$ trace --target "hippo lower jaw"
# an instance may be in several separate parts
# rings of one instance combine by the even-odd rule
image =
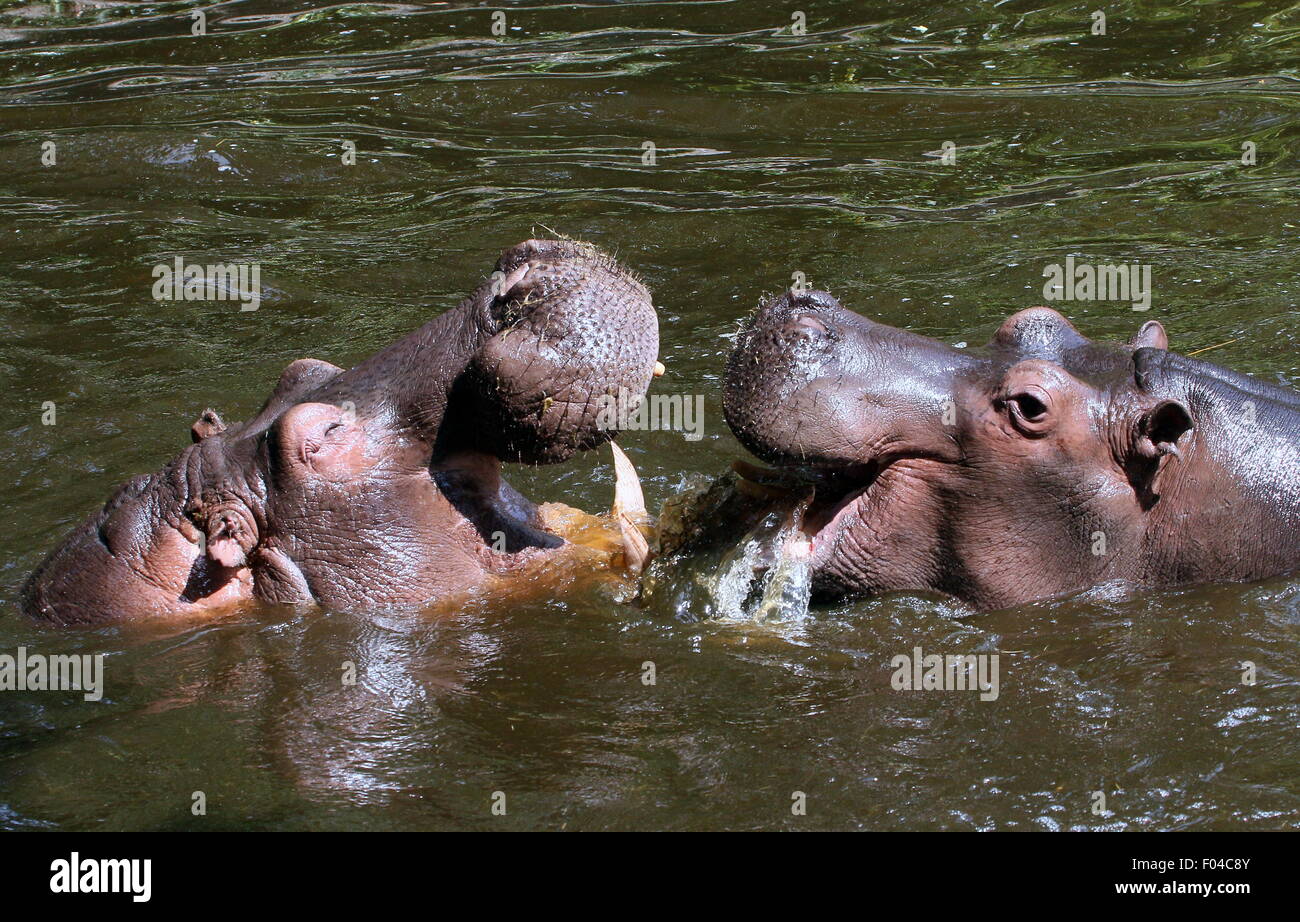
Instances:
[[[872,464],[865,471],[828,478],[814,489],[813,498],[804,514],[802,530],[809,540],[812,554],[811,562],[815,570],[823,565],[833,552],[846,528],[852,523],[863,521],[875,499],[869,496],[882,470]]]
[[[733,470],[755,493],[797,504],[799,531],[806,540],[815,582],[833,581],[830,571],[843,564],[846,558],[868,559],[875,549],[868,537],[884,541],[894,525],[890,522],[891,513],[908,498],[900,495],[915,477],[932,477],[943,461],[921,455],[895,455],[884,459],[848,464],[837,468],[827,467],[809,468],[803,465],[778,463],[775,467],[765,468],[741,461],[733,463]]]
[[[563,545],[563,538],[548,532],[540,521],[536,504],[513,489],[500,476],[500,461],[492,455],[479,452],[465,452],[445,459],[431,470],[431,475],[440,492],[446,497],[465,527],[473,531],[480,549],[504,563],[515,557],[537,550],[552,549]]]
[[[435,484],[453,507],[460,520],[459,531],[467,534],[485,571],[499,573],[518,569],[562,550],[570,542],[547,522],[537,504],[510,486],[501,476],[501,462],[495,456],[480,452],[464,452],[442,460],[430,473]],[[615,443],[611,442],[616,480],[613,500],[609,514],[611,528],[621,532],[619,541],[626,566],[636,572],[645,564],[647,553],[643,541],[638,541],[636,531],[623,526],[624,521],[638,522],[645,519],[646,511],[642,489],[634,467]]]

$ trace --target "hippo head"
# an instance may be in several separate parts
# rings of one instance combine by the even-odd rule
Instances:
[[[92,623],[138,615],[189,614],[251,597],[275,602],[315,601],[333,608],[416,604],[472,588],[491,572],[502,572],[562,547],[563,539],[543,529],[535,506],[500,479],[500,462],[556,463],[614,437],[600,413],[600,397],[620,389],[642,396],[651,380],[658,348],[657,322],[648,291],[610,258],[588,246],[568,241],[529,240],[504,253],[491,276],[461,304],[348,371],[310,358],[290,363],[262,410],[246,423],[226,426],[215,411],[206,410],[192,428],[192,443],[158,473],[131,480],[52,552],[22,588],[22,606],[32,615],[59,623]]]
[[[724,409],[729,425],[748,450],[811,484],[813,498],[803,514],[802,529],[810,537],[814,585],[822,596],[902,590],[939,590],[986,609],[1056,596],[1110,581],[1162,586],[1207,579],[1240,579],[1280,572],[1300,563],[1300,507],[1295,470],[1298,401],[1296,393],[1168,352],[1165,330],[1148,321],[1127,345],[1094,344],[1054,310],[1035,307],[1010,316],[983,349],[960,349],[866,319],[821,292],[788,293],[762,304],[740,332],[726,370]],[[1278,546],[1262,547],[1260,523],[1282,536]]]

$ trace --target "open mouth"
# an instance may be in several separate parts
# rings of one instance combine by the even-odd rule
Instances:
[[[444,460],[430,472],[441,493],[474,530],[483,544],[502,557],[502,562],[536,549],[553,549],[564,544],[563,538],[546,530],[542,522],[538,506],[513,488],[501,476],[500,461],[492,455],[478,452],[464,452]]]
[[[609,442],[614,456],[615,496],[608,516],[594,516],[561,504],[538,505],[508,484],[501,476],[501,462],[494,456],[479,452],[460,453],[443,460],[429,472],[442,493],[475,532],[493,569],[514,567],[537,555],[574,543],[595,547],[612,545],[621,547],[625,566],[638,572],[648,560],[648,544],[643,533],[649,522],[636,469],[614,442]]]
[[[885,466],[876,462],[851,464],[834,470],[816,467],[766,468],[737,459],[731,466],[740,479],[742,490],[756,498],[796,503],[800,530],[808,540],[814,560],[821,557],[853,511],[859,507]]]

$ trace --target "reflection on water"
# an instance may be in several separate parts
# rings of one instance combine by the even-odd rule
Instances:
[[[797,274],[883,321],[953,342],[982,342],[1010,311],[1042,301],[1043,267],[1065,260],[1151,265],[1154,297],[1146,314],[1120,302],[1072,302],[1065,309],[1090,336],[1122,338],[1155,316],[1181,352],[1223,344],[1204,357],[1286,384],[1298,380],[1299,14],[1288,2],[1108,4],[1108,34],[1094,37],[1086,8],[1035,0],[995,4],[818,2],[798,36],[788,11],[746,0],[505,6],[505,35],[492,34],[492,10],[467,4],[235,2],[206,7],[207,36],[191,36],[191,3],[0,3],[0,373],[3,377],[0,651],[107,652],[105,702],[60,694],[0,693],[0,828],[1278,828],[1299,824],[1300,597],[1292,580],[1125,596],[1108,590],[981,616],[935,596],[894,596],[802,611],[800,567],[772,522],[755,550],[786,568],[652,567],[640,602],[601,580],[501,602],[480,599],[442,617],[258,609],[207,627],[51,633],[12,615],[13,588],[61,533],[129,475],[154,469],[186,441],[190,421],[209,404],[231,420],[255,411],[284,364],[304,355],[349,364],[443,310],[484,277],[498,251],[535,231],[568,233],[614,251],[650,284],[661,312],[665,392],[705,394],[704,439],[636,431],[621,440],[644,478],[650,507],[743,454],[722,423],[718,379],[738,318]],[[194,263],[254,262],[261,266],[262,306],[152,301],[150,269],[179,256]],[[891,690],[890,659],[914,650],[1001,654],[1000,697]],[[601,452],[554,469],[511,473],[529,496],[600,511],[613,491],[609,457]],[[808,793],[808,816],[789,814],[793,790]],[[507,815],[490,814],[492,791],[508,795]],[[189,812],[197,790],[207,793],[208,816]],[[41,425],[43,402],[56,403],[57,425]],[[1107,792],[1107,814],[1092,813],[1093,791]]]

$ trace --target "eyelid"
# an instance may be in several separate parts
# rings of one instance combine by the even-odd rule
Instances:
[[[1052,397],[1047,390],[1036,384],[1022,384],[1013,388],[1009,388],[1001,399],[1010,422],[1021,434],[1032,437],[1042,437],[1052,426]],[[1042,410],[1031,415],[1026,411],[1021,402],[1026,399],[1032,400],[1041,406]]]
[[[1048,413],[1050,409],[1048,405],[1034,393],[1027,391],[1023,391],[1009,396],[1009,401],[1025,419],[1032,422]],[[1030,400],[1036,408],[1036,412],[1030,412],[1023,404]]]

